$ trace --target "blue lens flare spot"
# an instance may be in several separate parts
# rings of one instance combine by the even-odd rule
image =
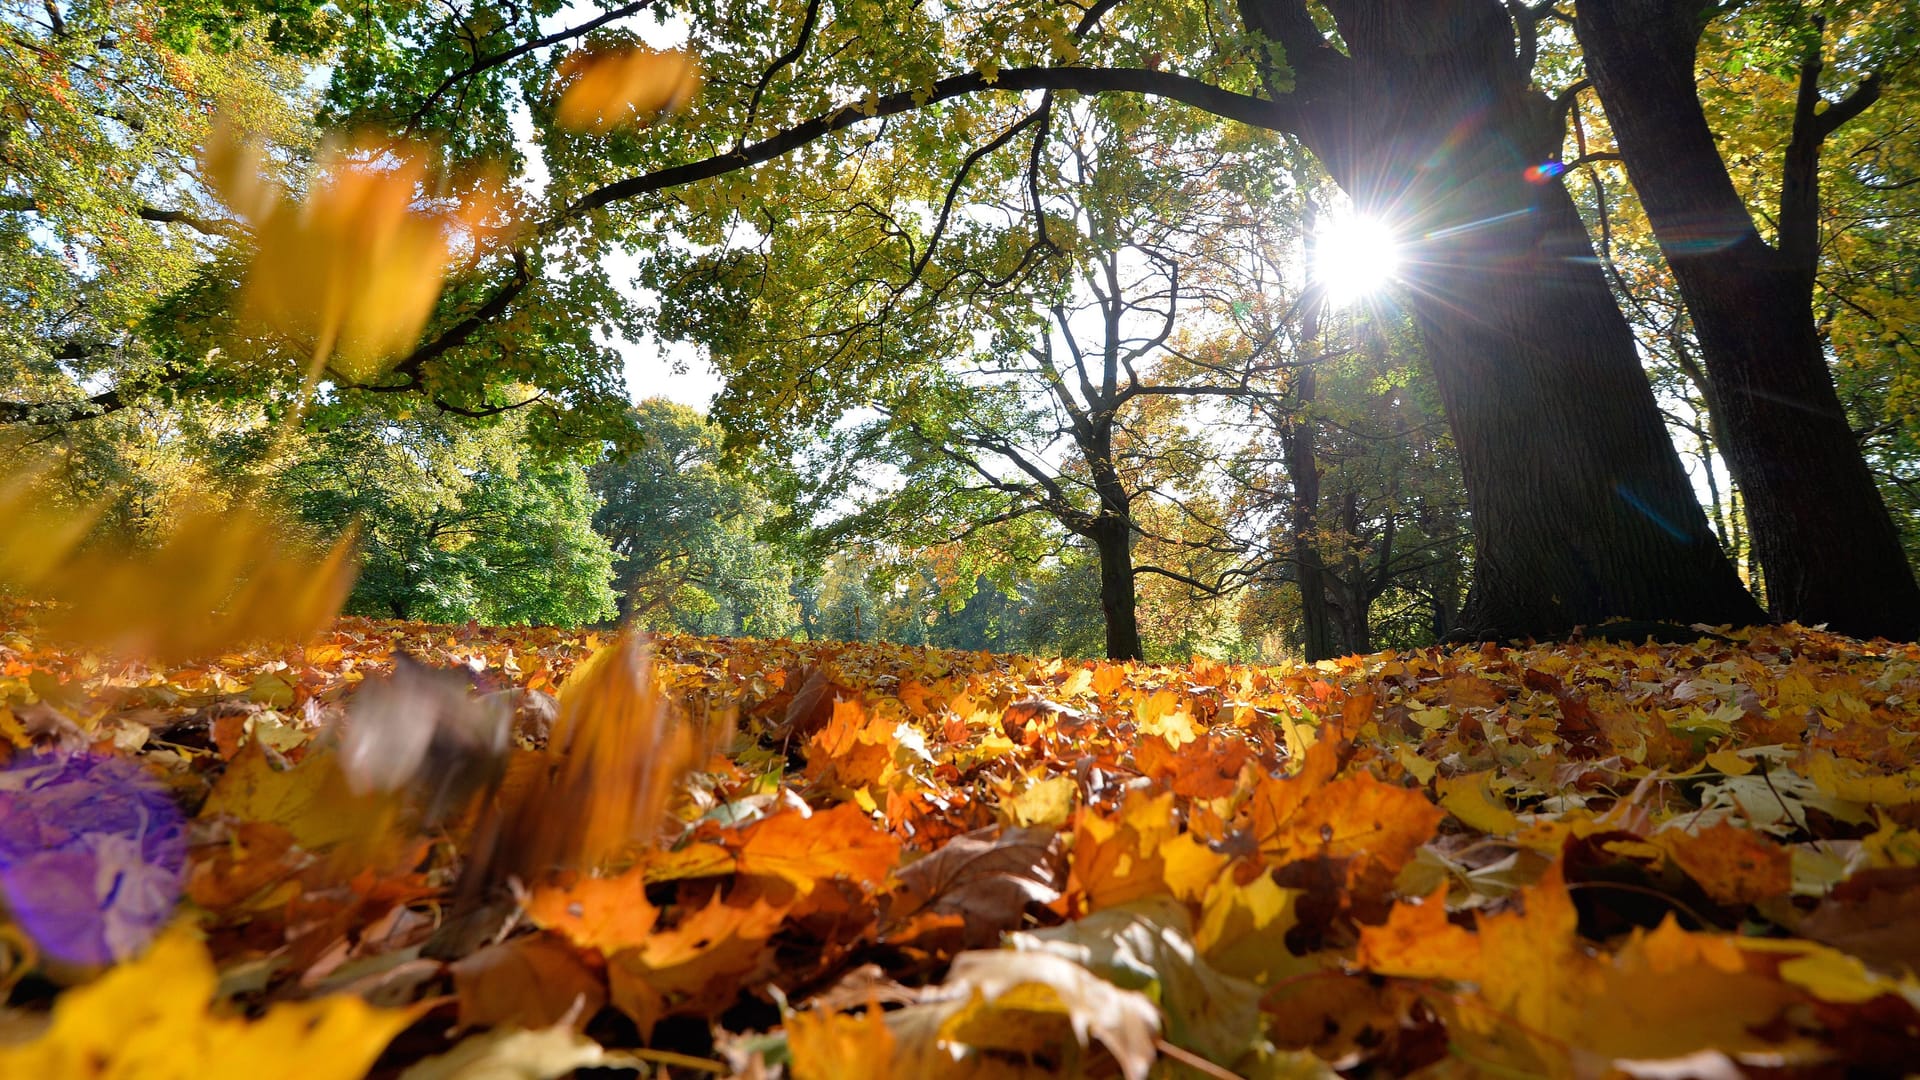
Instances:
[[[1567,166],[1561,161],[1547,161],[1529,167],[1523,174],[1524,178],[1530,183],[1543,184],[1564,174]]]

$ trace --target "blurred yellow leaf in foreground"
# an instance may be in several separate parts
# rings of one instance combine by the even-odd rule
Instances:
[[[354,579],[353,537],[347,534],[324,553],[286,535],[283,526],[266,513],[246,507],[222,513],[203,509],[185,514],[149,549],[82,544],[98,512],[49,509],[37,506],[31,475],[0,487],[0,519],[33,526],[11,529],[0,543],[0,583],[57,602],[45,622],[56,633],[96,647],[166,661],[203,657],[257,639],[304,640],[323,628],[337,612]]]
[[[623,125],[662,112],[683,110],[692,100],[701,85],[700,67],[690,54],[679,50],[659,51],[638,47],[621,49],[582,49],[569,54],[559,65],[558,76],[566,84],[555,112],[556,121],[567,129],[603,135]]]
[[[204,945],[180,929],[162,936],[142,959],[113,969],[93,984],[67,992],[56,1001],[49,1026],[35,1041],[0,1049],[0,1075],[15,1077],[130,1077],[198,1080],[285,1075],[296,1061],[299,1075],[307,1080],[358,1080],[390,1041],[415,1018],[416,1010],[377,1009],[356,996],[337,996],[272,1006],[258,1020],[214,1015],[209,1011],[217,990],[217,975]]]

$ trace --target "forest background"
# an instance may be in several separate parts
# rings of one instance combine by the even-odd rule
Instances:
[[[155,545],[192,515],[262,504],[323,542],[355,527],[362,568],[348,612],[451,622],[637,625],[707,634],[896,642],[1074,656],[1309,660],[1472,635],[1556,634],[1612,616],[1723,624],[1775,617],[1911,638],[1920,516],[1920,377],[1911,330],[1917,230],[1913,13],[1879,3],[1627,3],[1624,16],[1462,1],[1388,17],[1367,4],[724,4],[334,6],[296,3],[5,4],[0,117],[0,419],[19,478],[39,506],[92,507],[102,542]],[[301,311],[263,311],[247,277],[283,222],[382,245],[371,203],[342,201],[356,176],[406,179],[395,213],[432,221],[444,259],[405,282],[362,279],[333,332]],[[1355,240],[1354,220],[1377,223],[1378,288],[1348,288],[1315,267]],[[706,411],[656,396],[667,368],[710,365],[718,392]],[[1740,333],[1800,348],[1775,357]]]

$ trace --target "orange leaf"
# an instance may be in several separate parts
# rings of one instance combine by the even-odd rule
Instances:
[[[743,907],[717,898],[685,919],[678,927],[651,935],[639,947],[622,950],[608,957],[610,987],[613,1004],[627,1014],[648,1034],[659,1019],[669,1015],[713,1015],[729,1007],[747,980],[773,970],[774,959],[768,940],[785,918],[786,910],[759,899]]]
[[[557,124],[568,129],[604,135],[624,125],[662,112],[682,110],[691,102],[701,83],[699,65],[688,52],[676,50],[660,52],[637,47],[611,50],[582,49],[569,54],[560,64],[558,73],[565,86],[554,113]]]
[[[1790,851],[1747,829],[1739,828],[1723,820],[1693,835],[1675,828],[1653,834],[1651,840],[1717,901],[1728,904],[1747,904],[1792,894],[1792,859]]]
[[[738,871],[742,876],[763,875],[777,878],[792,884],[800,896],[806,896],[824,879],[850,880],[869,892],[880,887],[899,859],[899,840],[876,828],[866,814],[853,804],[843,804],[807,817],[788,811],[760,820],[743,831],[737,856]]]

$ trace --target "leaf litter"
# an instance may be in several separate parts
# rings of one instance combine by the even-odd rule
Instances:
[[[314,1076],[563,1076],[585,1068],[667,1076],[1526,1076],[1831,1075],[1899,1071],[1920,1043],[1920,787],[1920,649],[1794,627],[1704,633],[1692,643],[1436,648],[1288,667],[1116,664],[893,647],[342,620],[300,644],[261,645],[247,604],[199,635],[218,649],[192,660],[68,642],[76,624],[44,605],[14,603],[0,629],[0,898],[0,1074],[91,1076],[275,1074],[294,1062]]]

